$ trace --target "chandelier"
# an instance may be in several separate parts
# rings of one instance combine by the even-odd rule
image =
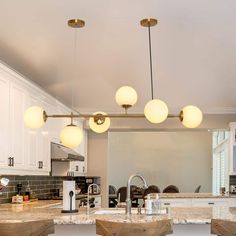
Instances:
[[[151,83],[151,100],[145,105],[144,114],[132,114],[128,113],[128,109],[132,107],[136,104],[138,97],[135,89],[129,86],[124,86],[118,89],[115,95],[116,103],[124,109],[124,113],[120,114],[108,114],[102,111],[98,111],[92,114],[76,114],[72,112],[69,114],[47,114],[43,108],[38,106],[32,106],[25,111],[24,120],[27,127],[34,129],[40,128],[44,125],[48,118],[71,118],[71,123],[62,129],[60,136],[61,143],[69,147],[74,148],[80,144],[83,138],[81,129],[72,123],[75,118],[82,118],[89,119],[89,125],[90,129],[97,133],[102,133],[107,131],[110,127],[111,119],[116,118],[146,118],[150,122],[155,124],[164,122],[168,118],[178,118],[186,128],[195,128],[200,125],[203,116],[201,111],[198,107],[191,105],[186,106],[176,115],[169,113],[166,103],[159,99],[154,99],[153,84],[152,58],[151,37],[151,27],[157,25],[158,21],[155,19],[149,18],[151,19],[144,19],[140,21],[141,26],[148,28],[149,50],[150,75]],[[68,26],[75,28],[81,28],[85,26],[85,21],[78,19],[72,19],[68,21]]]

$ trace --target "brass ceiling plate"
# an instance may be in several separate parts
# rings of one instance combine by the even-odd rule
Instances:
[[[85,21],[84,21],[80,19],[72,19],[68,20],[68,26],[72,27],[73,28],[81,28],[85,26]]]
[[[140,22],[141,26],[146,27],[152,27],[158,24],[158,20],[153,18],[145,18],[147,19],[142,19]]]

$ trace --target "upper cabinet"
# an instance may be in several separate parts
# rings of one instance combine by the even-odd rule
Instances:
[[[0,168],[5,167],[7,167],[11,160],[9,150],[9,134],[10,124],[9,120],[10,104],[9,100],[10,98],[10,88],[9,81],[0,74],[0,97],[1,95],[0,104],[1,109],[0,124],[0,128],[1,132],[0,133],[0,147],[1,151],[0,160]]]
[[[66,125],[70,123],[70,119],[59,119],[49,118],[42,128],[35,130],[26,127],[23,118],[25,110],[29,107],[35,105],[43,107],[48,114],[68,114],[72,111],[65,106],[36,86],[23,78],[5,66],[0,63],[0,105],[1,109],[0,124],[0,146],[1,150],[0,161],[0,174],[45,175],[49,175],[51,170],[51,142],[54,141],[59,142],[59,138],[60,130]],[[87,156],[87,138],[86,131],[82,131],[85,133],[83,142],[77,150],[81,155],[85,156],[85,161]],[[79,168],[76,165],[76,170],[82,170],[78,173],[84,175],[86,168],[86,166]],[[78,121],[78,125],[83,129],[83,125],[82,122]]]
[[[230,158],[230,174],[235,175],[236,175],[236,122],[232,122],[229,124],[230,128],[230,146],[229,150]]]

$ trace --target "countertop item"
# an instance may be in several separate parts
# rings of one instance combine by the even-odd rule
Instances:
[[[99,208],[105,211],[103,214],[93,214],[94,210],[90,215],[86,215],[86,209],[80,209],[78,213],[69,214],[65,214],[61,213],[61,208],[50,208],[55,207],[62,203],[62,201],[52,200],[48,200],[46,201],[40,201],[32,202],[26,205],[8,204],[2,204],[0,210],[0,222],[25,222],[34,220],[53,219],[55,224],[95,224],[95,219],[114,220],[121,222],[125,221],[134,222],[148,222],[163,219],[173,219],[173,224],[209,224],[212,218],[229,220],[236,221],[236,207],[202,207],[170,208],[168,214],[158,215],[152,216],[133,214],[129,218],[124,214],[120,214],[120,212],[110,208],[108,211],[113,210],[112,214],[107,214],[107,209]]]

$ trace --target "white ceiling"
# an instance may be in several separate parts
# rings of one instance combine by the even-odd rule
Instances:
[[[168,104],[171,113],[175,113],[182,107],[188,104],[194,104],[198,106],[205,112],[215,113],[236,112],[236,0],[144,0],[42,0],[38,1],[26,0],[0,0],[0,59],[24,75],[67,104],[71,106],[72,94],[74,94],[74,106],[81,112],[91,112],[101,110],[109,112],[117,112],[122,111],[115,102],[114,96],[117,89],[123,85],[133,86],[138,92],[139,100],[133,112],[142,112],[145,104],[150,98],[150,79],[147,29],[140,26],[139,21],[146,17],[154,17],[160,19],[160,24],[151,29],[152,35],[154,82],[154,93]],[[73,18],[80,18],[86,20],[86,27],[77,31],[67,26],[67,20]],[[75,54],[75,38],[77,38],[77,49]]]

